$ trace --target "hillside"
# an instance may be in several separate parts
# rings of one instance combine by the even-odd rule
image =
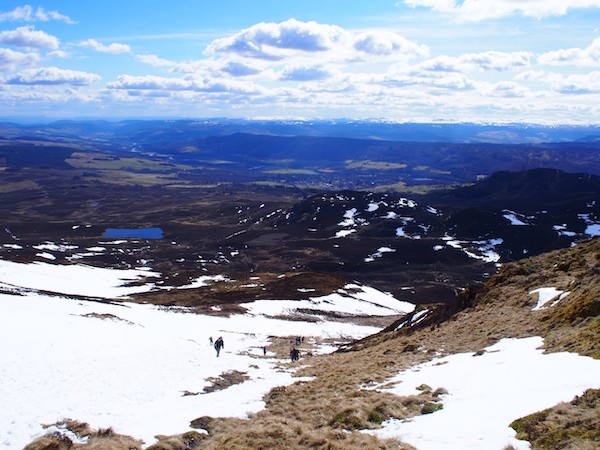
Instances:
[[[203,416],[191,421],[192,427],[200,429],[201,433],[190,432],[176,437],[164,437],[149,449],[276,448],[413,448],[396,440],[380,441],[358,430],[370,429],[373,433],[389,437],[389,418],[420,417],[404,426],[413,429],[426,422],[447,417],[453,406],[461,397],[449,378],[443,378],[449,385],[424,385],[430,371],[457,366],[454,358],[462,355],[463,365],[470,361],[481,365],[505,353],[512,346],[544,343],[545,355],[512,357],[510,388],[522,400],[509,403],[485,404],[481,410],[472,406],[459,420],[477,435],[478,428],[476,416],[505,407],[518,411],[543,412],[515,422],[512,426],[524,437],[532,440],[533,448],[597,449],[600,416],[594,405],[599,391],[590,390],[582,397],[562,406],[557,414],[545,409],[560,401],[567,402],[587,388],[596,388],[600,367],[600,238],[576,246],[507,264],[479,290],[464,290],[459,305],[453,308],[443,305],[428,305],[397,321],[386,330],[344,346],[343,350],[327,355],[309,357],[291,365],[300,379],[295,384],[273,388],[265,397],[266,407],[245,420]],[[416,448],[453,448],[453,425],[430,429],[433,441],[408,433],[409,440],[423,442]],[[394,395],[394,377],[399,374],[409,385],[403,389],[410,390],[410,372],[401,372],[416,365],[423,366],[414,378],[424,383],[411,395]],[[500,387],[502,380],[499,366],[489,374],[491,385],[497,387],[473,396],[478,402],[495,401],[509,394]],[[27,449],[68,448],[57,439],[42,438]],[[567,432],[557,433],[559,425],[578,415],[585,418]],[[500,438],[500,447],[486,444],[485,448],[525,448],[517,441]],[[544,377],[535,372],[538,361],[556,361],[557,366],[546,366]],[[528,407],[526,392],[533,390],[545,393]],[[462,448],[481,448],[482,440],[470,447],[468,436],[460,436]],[[114,449],[130,448],[132,441],[120,445],[113,436]],[[574,360],[566,351],[594,357]],[[558,375],[557,385],[552,384],[551,371]],[[93,439],[110,439],[105,431]],[[499,438],[485,435],[490,444]],[[506,420],[505,427],[515,420],[517,416]],[[575,381],[588,374],[588,381]],[[581,361],[590,367],[579,369]],[[536,389],[530,388],[529,381],[535,382]],[[71,424],[72,431],[77,432],[78,426]]]
[[[197,185],[235,183],[290,187],[316,191],[355,190],[418,193],[473,183],[498,171],[523,171],[538,168],[559,169],[569,172],[585,172],[600,176],[599,142],[591,137],[596,127],[540,127],[463,124],[395,124],[343,121],[339,122],[199,121],[60,121],[47,124],[27,125],[0,123],[0,168],[20,169],[27,166],[60,168],[71,171],[70,175],[86,181],[115,180],[104,176],[106,169],[120,168],[133,181],[191,188]]]

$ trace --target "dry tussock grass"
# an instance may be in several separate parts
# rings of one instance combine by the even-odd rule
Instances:
[[[55,425],[59,430],[41,437],[26,446],[23,450],[67,450],[71,449],[100,450],[142,450],[142,441],[133,438],[128,436],[115,433],[111,428],[94,430],[86,423],[68,419],[63,419],[65,420],[45,426],[45,429]],[[78,441],[88,438],[85,443],[74,442],[71,437]]]
[[[197,448],[201,448],[202,442],[206,438],[206,434],[193,431],[174,436],[157,436],[158,442],[146,448],[146,450],[192,450]]]
[[[600,390],[590,389],[581,396],[568,403],[560,403],[554,407],[530,415],[514,421],[511,425],[516,431],[519,438],[529,440],[534,448],[539,449],[590,450],[600,448]]]
[[[210,438],[202,444],[202,449],[216,450],[229,449],[239,450],[244,449],[318,449],[341,450],[355,449],[408,450],[414,448],[394,440],[379,440],[372,436],[362,433],[351,433],[326,427],[314,428],[302,421],[269,415],[254,418],[241,426],[236,427]]]

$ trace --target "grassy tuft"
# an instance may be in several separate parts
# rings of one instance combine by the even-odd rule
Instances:
[[[193,431],[174,436],[156,436],[159,442],[146,448],[146,450],[191,450],[200,449],[202,442],[207,436],[204,434]]]
[[[517,438],[529,441],[535,449],[544,449],[587,450],[600,448],[600,389],[591,389],[568,403],[561,403],[553,407],[513,421],[510,426],[517,432]]]

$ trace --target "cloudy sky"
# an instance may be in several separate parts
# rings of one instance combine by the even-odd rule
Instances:
[[[557,123],[598,123],[600,115],[600,0],[380,0],[360,1],[338,0],[224,0],[217,2],[190,0],[121,0],[83,1],[57,0],[32,3],[4,0],[0,4],[0,118],[29,117],[66,118],[98,117],[109,118],[189,117],[272,118],[372,118],[405,121],[479,121]]]

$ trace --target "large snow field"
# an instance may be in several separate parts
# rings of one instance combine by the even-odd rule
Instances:
[[[0,353],[0,449],[19,449],[45,432],[41,425],[67,418],[88,422],[94,428],[112,427],[115,431],[143,439],[149,445],[157,434],[174,434],[189,431],[189,421],[204,415],[244,417],[263,408],[262,396],[275,386],[293,383],[297,380],[273,354],[263,355],[262,346],[267,345],[269,336],[305,336],[312,343],[324,338],[342,339],[363,337],[376,332],[378,328],[333,322],[304,322],[275,319],[263,314],[283,310],[276,300],[272,304],[272,310],[264,305],[256,312],[227,318],[186,313],[182,310],[130,303],[112,304],[69,298],[67,294],[91,295],[108,298],[148,290],[148,286],[122,287],[124,281],[148,275],[147,271],[124,271],[75,266],[54,266],[50,264],[22,264],[3,261],[0,265],[0,286],[23,295],[0,294],[0,340],[3,344]],[[211,384],[206,380],[231,370],[246,372],[250,379],[221,391],[203,394],[203,388]],[[223,336],[226,347],[218,359],[208,339]],[[68,293],[61,296],[50,296],[31,289]],[[201,394],[184,396],[184,390]],[[369,311],[374,305],[365,301],[365,306]]]
[[[292,371],[272,354],[263,355],[262,347],[272,338],[301,335],[317,345],[317,353],[334,349],[326,338],[338,339],[359,338],[377,332],[377,328],[337,322],[310,322],[283,320],[278,315],[294,315],[297,308],[312,308],[354,314],[395,314],[415,307],[366,286],[350,285],[328,296],[296,302],[280,300],[254,302],[246,305],[248,313],[229,317],[194,315],[181,308],[169,308],[130,303],[111,303],[69,298],[70,294],[109,299],[157,288],[151,283],[133,287],[126,283],[154,275],[146,270],[95,269],[83,266],[56,266],[50,263],[24,264],[0,261],[0,290],[13,293],[0,294],[0,423],[0,449],[19,449],[46,431],[41,426],[67,418],[88,422],[93,428],[110,428],[153,444],[155,434],[178,434],[189,430],[189,421],[204,415],[244,417],[265,407],[261,397],[273,387],[295,382]],[[421,450],[500,449],[510,443],[518,449],[530,448],[527,442],[517,441],[509,424],[515,419],[572,398],[588,388],[600,388],[600,361],[568,353],[545,354],[539,349],[543,342],[540,337],[502,340],[478,356],[468,353],[438,358],[400,373],[392,381],[397,383],[392,391],[399,395],[414,395],[421,384],[447,389],[442,410],[407,421],[388,420],[381,430],[370,431],[380,437],[398,437]],[[230,370],[245,372],[250,379],[221,391],[205,394],[202,389],[212,384],[207,380]],[[209,337],[223,336],[226,347],[219,358],[209,342]],[[183,395],[187,391],[199,395]]]
[[[589,388],[600,388],[600,361],[566,352],[546,354],[539,348],[543,343],[541,336],[521,339],[505,339],[487,348],[482,355],[476,356],[472,353],[457,354],[433,360],[400,373],[390,381],[399,383],[390,390],[397,395],[415,395],[420,392],[415,388],[424,383],[434,389],[445,388],[449,393],[443,396],[443,409],[430,414],[419,416],[408,421],[391,420],[386,422],[383,428],[370,432],[380,437],[397,437],[421,450],[449,450],[453,449],[472,450],[501,450],[510,443],[517,449],[530,449],[529,443],[515,439],[515,431],[508,426],[513,420],[543,409],[551,407],[562,401],[569,401]]]
[[[114,298],[151,290],[154,286],[150,283],[140,286],[126,286],[127,282],[138,280],[142,277],[151,277],[159,275],[146,269],[124,270],[105,268],[100,268],[84,265],[61,265],[37,262],[29,264],[0,260],[0,287],[9,286],[63,293],[67,295],[80,295],[92,297]]]

